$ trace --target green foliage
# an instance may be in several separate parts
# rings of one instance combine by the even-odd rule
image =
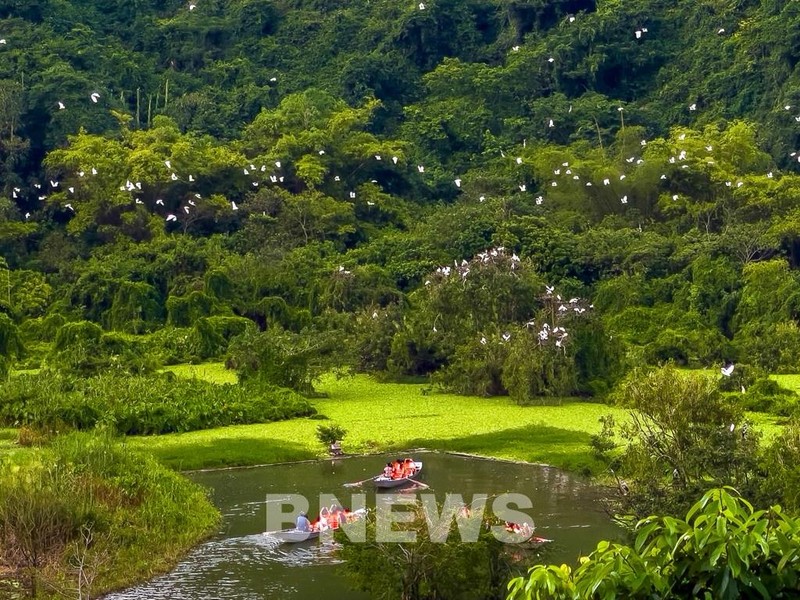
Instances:
[[[628,510],[639,516],[654,512],[678,514],[700,493],[711,485],[732,485],[746,488],[754,472],[758,446],[758,436],[744,421],[741,407],[721,393],[712,379],[706,377],[679,373],[673,366],[650,371],[634,371],[622,384],[617,394],[617,402],[630,410],[628,422],[621,427],[622,436],[629,443],[620,458],[620,470],[629,480],[628,491],[624,491],[622,499]]]
[[[0,422],[12,426],[28,425],[48,431],[62,431],[66,429],[90,429],[101,425],[126,435],[144,435],[191,431],[235,424],[273,421],[314,414],[314,410],[305,399],[288,390],[255,383],[244,386],[230,384],[219,386],[199,380],[176,379],[172,374],[140,376],[107,374],[91,377],[79,377],[43,371],[35,375],[20,375],[9,380],[3,385],[3,398],[0,402]]]
[[[22,341],[19,330],[10,318],[5,313],[0,313],[0,381],[6,380],[13,358],[20,355],[23,349]]]
[[[0,499],[0,563],[5,569],[4,578],[15,580],[32,595],[52,589],[64,589],[78,597],[85,597],[128,583],[167,566],[168,557],[183,551],[213,531],[220,517],[202,489],[188,480],[158,464],[152,457],[136,453],[103,434],[73,434],[59,438],[52,446],[29,451],[18,465],[8,458],[0,462],[0,483],[4,491]],[[75,573],[74,564],[82,564],[82,569]]]
[[[341,364],[345,358],[337,347],[338,337],[334,332],[321,332],[307,331],[297,334],[274,327],[262,333],[249,328],[231,341],[226,364],[238,372],[242,381],[256,381],[287,388],[307,394],[313,392],[313,381],[322,374]]]
[[[318,425],[316,432],[316,437],[326,448],[335,442],[340,441],[343,439],[347,432],[344,428],[336,424],[332,424],[330,425]]]
[[[800,519],[786,515],[779,505],[766,510],[756,510],[731,488],[711,489],[687,511],[685,519],[652,516],[638,522],[634,532],[634,544],[626,545],[604,541],[573,571],[568,567],[537,565],[530,570],[528,576],[515,579],[509,583],[509,600],[555,599],[574,600],[623,597],[628,598],[765,598],[791,596],[800,591],[800,585],[795,564],[800,554]]]
[[[765,412],[783,416],[791,416],[797,413],[800,406],[798,394],[782,386],[772,379],[764,378],[757,380],[745,389],[743,396],[743,405],[747,410]]]
[[[104,333],[98,325],[87,321],[73,323],[66,323],[57,330],[55,341],[51,350],[46,359],[48,365],[52,368],[66,373],[90,375],[102,372],[115,371],[119,373],[144,373],[153,371],[157,365],[153,356],[148,353],[147,346],[143,340],[114,332]]]

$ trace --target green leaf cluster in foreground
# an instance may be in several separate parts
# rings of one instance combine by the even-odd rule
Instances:
[[[50,446],[0,460],[0,594],[14,594],[15,584],[34,595],[80,598],[95,597],[100,592],[125,585],[168,569],[187,549],[212,532],[219,518],[205,491],[178,474],[160,465],[152,457],[134,452],[105,435],[74,433],[59,438]]]
[[[756,510],[730,488],[709,490],[688,512],[685,519],[666,517],[650,517],[639,522],[634,531],[635,539],[632,545],[603,542],[573,570],[569,566],[535,565],[526,577],[514,579],[509,584],[509,600],[578,600],[624,598],[638,599],[653,598],[673,599],[692,598],[722,599],[795,597],[800,591],[798,564],[800,560],[800,518],[785,515],[778,505],[766,510]]]

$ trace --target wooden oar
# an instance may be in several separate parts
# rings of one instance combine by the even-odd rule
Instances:
[[[346,483],[345,482],[344,487],[355,487],[360,486],[365,483],[371,481],[375,480],[378,476],[374,476],[367,479],[361,481],[350,483]]]

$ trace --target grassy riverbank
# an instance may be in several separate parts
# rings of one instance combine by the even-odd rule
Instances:
[[[16,598],[23,589],[32,596],[44,598],[90,598],[101,592],[127,586],[170,569],[187,550],[216,529],[219,515],[202,488],[166,468],[151,457],[127,449],[115,439],[101,432],[61,435],[49,445],[5,455],[0,462],[0,549],[0,598]]]

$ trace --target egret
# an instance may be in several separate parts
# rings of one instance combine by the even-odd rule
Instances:
[[[25,217],[26,220],[30,218],[30,216],[31,216],[29,212],[26,212]]]
[[[773,178],[773,174],[772,172],[768,172],[767,174],[767,178]]]
[[[170,214],[166,216],[166,221],[176,221],[177,219],[177,218],[174,214]]]
[[[518,164],[522,164],[523,160],[521,157],[517,157],[516,159],[516,163]]]
[[[502,339],[505,341],[509,341],[511,339],[511,335],[507,332],[502,335]]]
[[[525,192],[526,190],[526,184],[520,184],[519,187],[520,191]]]
[[[717,32],[718,35],[724,34],[725,33],[725,29],[724,28],[720,28]]]
[[[392,158],[392,162],[395,164],[397,164],[399,159],[397,156],[393,156]]]
[[[591,182],[587,182],[586,185],[586,187],[591,187],[593,184]]]
[[[461,186],[461,181],[463,181],[459,178],[458,178],[454,180],[456,187],[460,188]]]
[[[574,16],[570,16],[569,19],[569,23],[571,23],[575,22],[576,18]]]
[[[258,187],[259,183],[255,181],[251,183],[253,187]]]
[[[419,6],[419,10],[425,10],[426,7],[424,3],[419,3],[418,8]]]
[[[552,63],[556,60],[552,57],[548,58],[548,60],[549,63]]]
[[[281,168],[281,162],[279,161],[275,161],[275,163],[274,163],[277,168]]]
[[[97,169],[93,167],[92,166],[91,171],[92,175],[97,175],[98,173]]]
[[[188,6],[189,11],[193,11],[196,7],[196,5],[194,4],[189,4],[189,8]]]
[[[543,198],[542,196],[538,196],[535,200],[535,201],[537,205],[541,205],[543,202]]]
[[[382,160],[381,155],[377,155],[376,153],[375,158],[377,161],[381,161]]]
[[[425,169],[424,166],[420,165],[417,166],[419,172],[422,173],[424,173]]]
[[[268,81],[273,82],[277,82],[277,78],[275,77],[273,77]]]
[[[734,370],[734,364],[731,364],[726,367],[721,367],[721,373],[723,376],[730,377],[732,373]]]
[[[234,201],[231,201],[231,209],[235,211],[238,210],[238,207]]]
[[[318,154],[321,156],[325,154],[325,150],[320,150],[319,149]]]
[[[549,119],[548,127],[551,128],[555,127],[554,126],[554,122],[553,119]]]
[[[135,198],[135,204],[140,205],[144,204],[142,200],[137,198],[136,200]]]
[[[485,337],[481,337],[480,342],[482,345],[486,345],[487,343],[487,341]]]
[[[350,194],[349,194],[351,199],[357,198],[356,197],[356,193],[352,191],[351,190]]]
[[[192,200],[188,200],[188,204],[192,206],[196,206],[195,202]]]
[[[74,194],[75,188],[73,187],[69,187],[68,190],[69,192]]]
[[[486,199],[484,195],[481,195],[479,198],[479,202],[481,202],[481,203],[485,201],[485,199]]]
[[[164,202],[163,199],[157,199],[155,203],[157,205],[159,205],[164,206]]]
[[[619,178],[620,180],[624,180],[626,177],[626,175],[625,174],[621,174]]]
[[[171,169],[171,161],[169,160],[165,160],[164,163],[168,169]]]
[[[673,194],[672,199],[674,201],[678,200],[679,196],[678,194]]]
[[[0,43],[1,45],[5,45],[7,44],[7,40],[3,38],[4,39],[0,39]]]
[[[514,46],[512,48],[513,53],[514,52],[518,52],[520,50],[520,46],[518,45]]]
[[[186,214],[188,214],[190,210],[188,206],[184,206],[182,207]]]
[[[244,167],[243,172],[245,175],[249,175],[250,173],[248,169]]]
[[[73,206],[69,203],[68,203],[63,206],[73,212],[75,212]]]
[[[334,181],[340,181],[340,175],[339,177],[338,175],[334,177]]]
[[[689,105],[689,111],[695,111],[696,109],[696,103],[691,103],[693,104]]]
[[[370,206],[374,206],[375,204],[375,202],[371,201],[367,201],[367,205]]]
[[[178,176],[174,173],[172,173],[171,176],[171,180],[174,181],[178,180]]]
[[[711,152],[713,150],[713,146],[709,145],[704,148],[709,152]]]
[[[57,102],[59,110],[64,110],[66,107],[64,103],[60,101]]]
[[[100,95],[99,93],[95,92],[91,94],[90,97],[93,103],[97,103],[99,101]]]
[[[620,112],[624,111],[624,107],[620,106],[621,107],[617,107],[618,112]]]
[[[667,178],[666,174],[662,174],[660,177],[661,180],[666,180]]]
[[[603,184],[607,186],[608,185],[610,184],[610,180],[609,178],[605,178],[603,181]]]
[[[621,198],[621,203],[623,204],[627,204],[628,202],[627,194]]]
[[[50,185],[54,188],[58,187],[59,183],[60,182],[56,181],[50,180]]]
[[[635,37],[638,39],[640,39],[642,35],[642,31],[640,30],[636,30],[635,33]]]
[[[554,181],[552,182],[551,183],[551,187],[557,187],[558,183]]]
[[[194,182],[195,180],[191,174],[190,174],[188,178],[189,182]]]

